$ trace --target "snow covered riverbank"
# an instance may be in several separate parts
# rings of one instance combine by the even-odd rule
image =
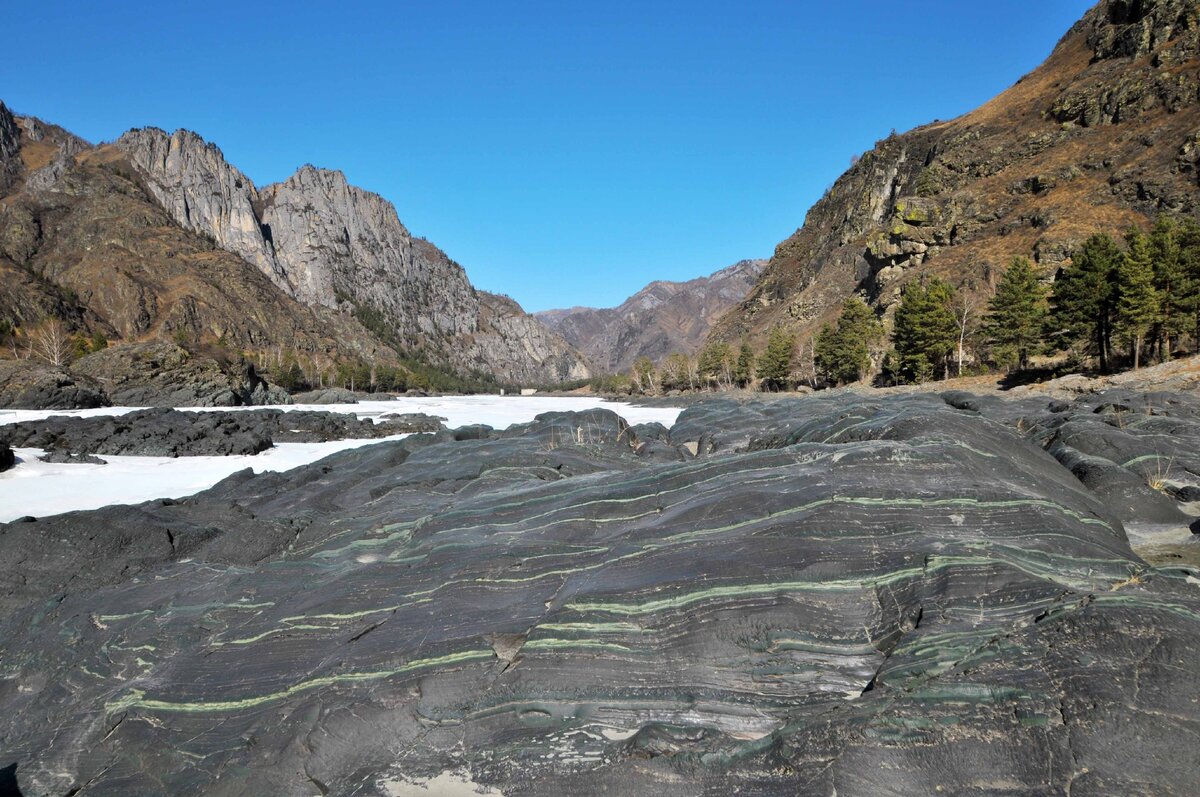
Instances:
[[[74,510],[93,509],[112,504],[133,504],[156,498],[179,498],[200,492],[233,473],[248,467],[258,472],[286,470],[309,463],[339,451],[401,438],[351,439],[320,443],[281,443],[256,456],[198,457],[154,457],[102,456],[107,465],[41,463],[36,449],[17,449],[18,465],[0,475],[0,523],[26,516],[41,517]],[[670,427],[680,412],[680,408],[640,407],[583,397],[525,397],[465,396],[453,397],[406,398],[341,405],[285,405],[277,409],[351,413],[363,418],[375,418],[386,413],[420,412],[445,418],[448,428],[480,423],[499,429],[529,421],[542,412],[577,411],[599,407],[613,410],[631,423],[660,422]],[[39,419],[55,415],[93,416],[125,414],[137,408],[115,407],[72,411],[0,410],[0,424]],[[213,409],[263,409],[254,407]],[[200,413],[208,408],[193,408]]]

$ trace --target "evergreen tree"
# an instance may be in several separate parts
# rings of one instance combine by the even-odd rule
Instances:
[[[1158,294],[1158,319],[1152,335],[1161,358],[1165,360],[1170,359],[1174,343],[1183,335],[1191,330],[1192,324],[1189,301],[1192,292],[1182,255],[1180,240],[1182,228],[1178,222],[1168,216],[1160,216],[1150,234],[1149,243],[1153,262],[1154,286]]]
[[[990,314],[985,324],[984,333],[990,345],[994,347],[994,359],[999,365],[1014,365],[1022,369],[1027,367],[1029,357],[1040,345],[1047,316],[1046,292],[1028,258],[1014,257],[1003,277],[989,306]]]
[[[1053,332],[1061,341],[1060,349],[1079,341],[1086,341],[1098,357],[1101,370],[1107,372],[1110,366],[1111,344],[1117,301],[1117,272],[1124,256],[1110,236],[1101,232],[1090,237],[1073,256],[1071,265],[1060,273],[1053,286],[1051,322]]]
[[[895,317],[893,339],[898,360],[896,366],[899,378],[911,382],[922,382],[931,379],[937,373],[947,374],[949,358],[956,348],[958,340],[958,326],[952,306],[954,291],[945,281],[936,278],[925,281],[909,283],[903,291],[900,304]]]
[[[770,331],[766,348],[757,362],[757,372],[760,379],[762,389],[766,391],[784,390],[789,386],[794,355],[795,337],[780,325],[776,325]]]
[[[870,348],[882,335],[883,328],[873,311],[856,295],[845,300],[836,326],[828,324],[823,326],[814,343],[814,359],[818,378],[825,383],[839,385],[861,380],[868,376],[872,367]]]
[[[754,374],[754,362],[755,358],[753,350],[747,340],[742,340],[734,371],[734,381],[737,386],[743,388],[747,386],[753,378]]]
[[[706,385],[720,387],[727,385],[732,381],[732,372],[733,368],[731,347],[727,343],[714,341],[707,344],[700,353],[697,367],[701,379]]]
[[[1189,218],[1183,221],[1178,232],[1178,238],[1182,280],[1180,304],[1183,312],[1189,319],[1195,347],[1200,350],[1200,223]]]
[[[1154,265],[1149,236],[1137,230],[1131,230],[1127,235],[1128,249],[1118,269],[1118,296],[1116,318],[1116,329],[1130,340],[1131,354],[1134,369],[1139,368],[1142,345],[1147,333],[1159,319],[1159,296],[1154,284]]]

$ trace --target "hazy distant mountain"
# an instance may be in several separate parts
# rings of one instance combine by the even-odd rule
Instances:
[[[615,308],[600,309],[583,307],[539,312],[536,317],[561,335],[571,345],[582,351],[595,371],[606,373],[625,371],[640,357],[644,356],[656,361],[673,352],[693,352],[703,342],[715,320],[742,299],[766,264],[766,260],[744,260],[707,276],[683,282],[654,281]]]

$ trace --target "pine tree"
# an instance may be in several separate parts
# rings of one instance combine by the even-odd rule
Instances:
[[[895,316],[893,339],[898,360],[896,367],[900,378],[910,382],[922,382],[931,379],[940,370],[943,376],[947,374],[949,358],[956,348],[958,340],[958,326],[952,306],[954,291],[945,281],[936,278],[925,281],[909,283],[902,292],[900,305]]]
[[[1200,350],[1200,223],[1188,218],[1182,222],[1178,235],[1182,278],[1183,282],[1180,290],[1182,311],[1188,318],[1192,326],[1191,330],[1195,347]]]
[[[1111,340],[1115,318],[1117,293],[1117,272],[1124,255],[1110,236],[1100,233],[1091,236],[1073,256],[1071,266],[1061,271],[1053,285],[1051,323],[1054,336],[1060,340],[1059,348],[1065,348],[1079,341],[1086,341],[1098,357],[1101,371],[1108,372],[1111,359]]]
[[[762,389],[772,391],[785,389],[789,386],[794,355],[795,337],[781,326],[777,325],[770,330],[766,348],[758,360],[757,369]]]
[[[839,385],[861,380],[868,376],[872,367],[870,348],[882,335],[882,326],[871,309],[856,295],[845,300],[836,327],[827,323],[817,336],[814,346],[815,367],[819,378],[829,384]]]
[[[1128,249],[1118,270],[1118,297],[1116,319],[1116,328],[1123,335],[1129,338],[1134,369],[1139,368],[1141,348],[1146,334],[1159,319],[1159,296],[1154,284],[1154,266],[1149,237],[1140,231],[1132,230],[1127,234]]]
[[[1001,366],[1014,364],[1023,369],[1027,367],[1030,354],[1040,346],[1047,315],[1046,292],[1028,258],[1014,257],[1003,277],[989,306],[990,313],[984,328],[984,334],[995,352],[994,358]]]
[[[754,362],[755,358],[753,350],[748,341],[742,340],[734,372],[734,379],[737,386],[744,388],[750,383],[754,375]]]
[[[698,368],[700,378],[706,385],[720,387],[728,385],[732,380],[732,352],[728,343],[714,341],[707,344],[701,352],[699,357]]]
[[[1158,294],[1158,319],[1152,334],[1161,358],[1167,360],[1171,358],[1173,343],[1192,328],[1192,319],[1189,310],[1189,282],[1182,256],[1180,241],[1181,225],[1168,216],[1160,216],[1150,234],[1149,243],[1153,262],[1154,286]]]

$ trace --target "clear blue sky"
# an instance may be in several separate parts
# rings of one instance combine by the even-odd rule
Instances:
[[[56,122],[92,141],[111,140],[131,126],[189,127],[215,143],[259,185],[284,179],[304,162],[343,170],[352,182],[390,198],[412,233],[428,237],[464,265],[477,287],[510,294],[530,310],[578,304],[612,306],[652,279],[690,279],[746,257],[766,256],[803,221],[804,213],[856,155],[890,132],[963,113],[1004,89],[1038,64],[1091,3],[1084,0],[763,2],[624,2],[440,2],[241,3],[23,3],[6,11],[0,97],[16,110]]]

